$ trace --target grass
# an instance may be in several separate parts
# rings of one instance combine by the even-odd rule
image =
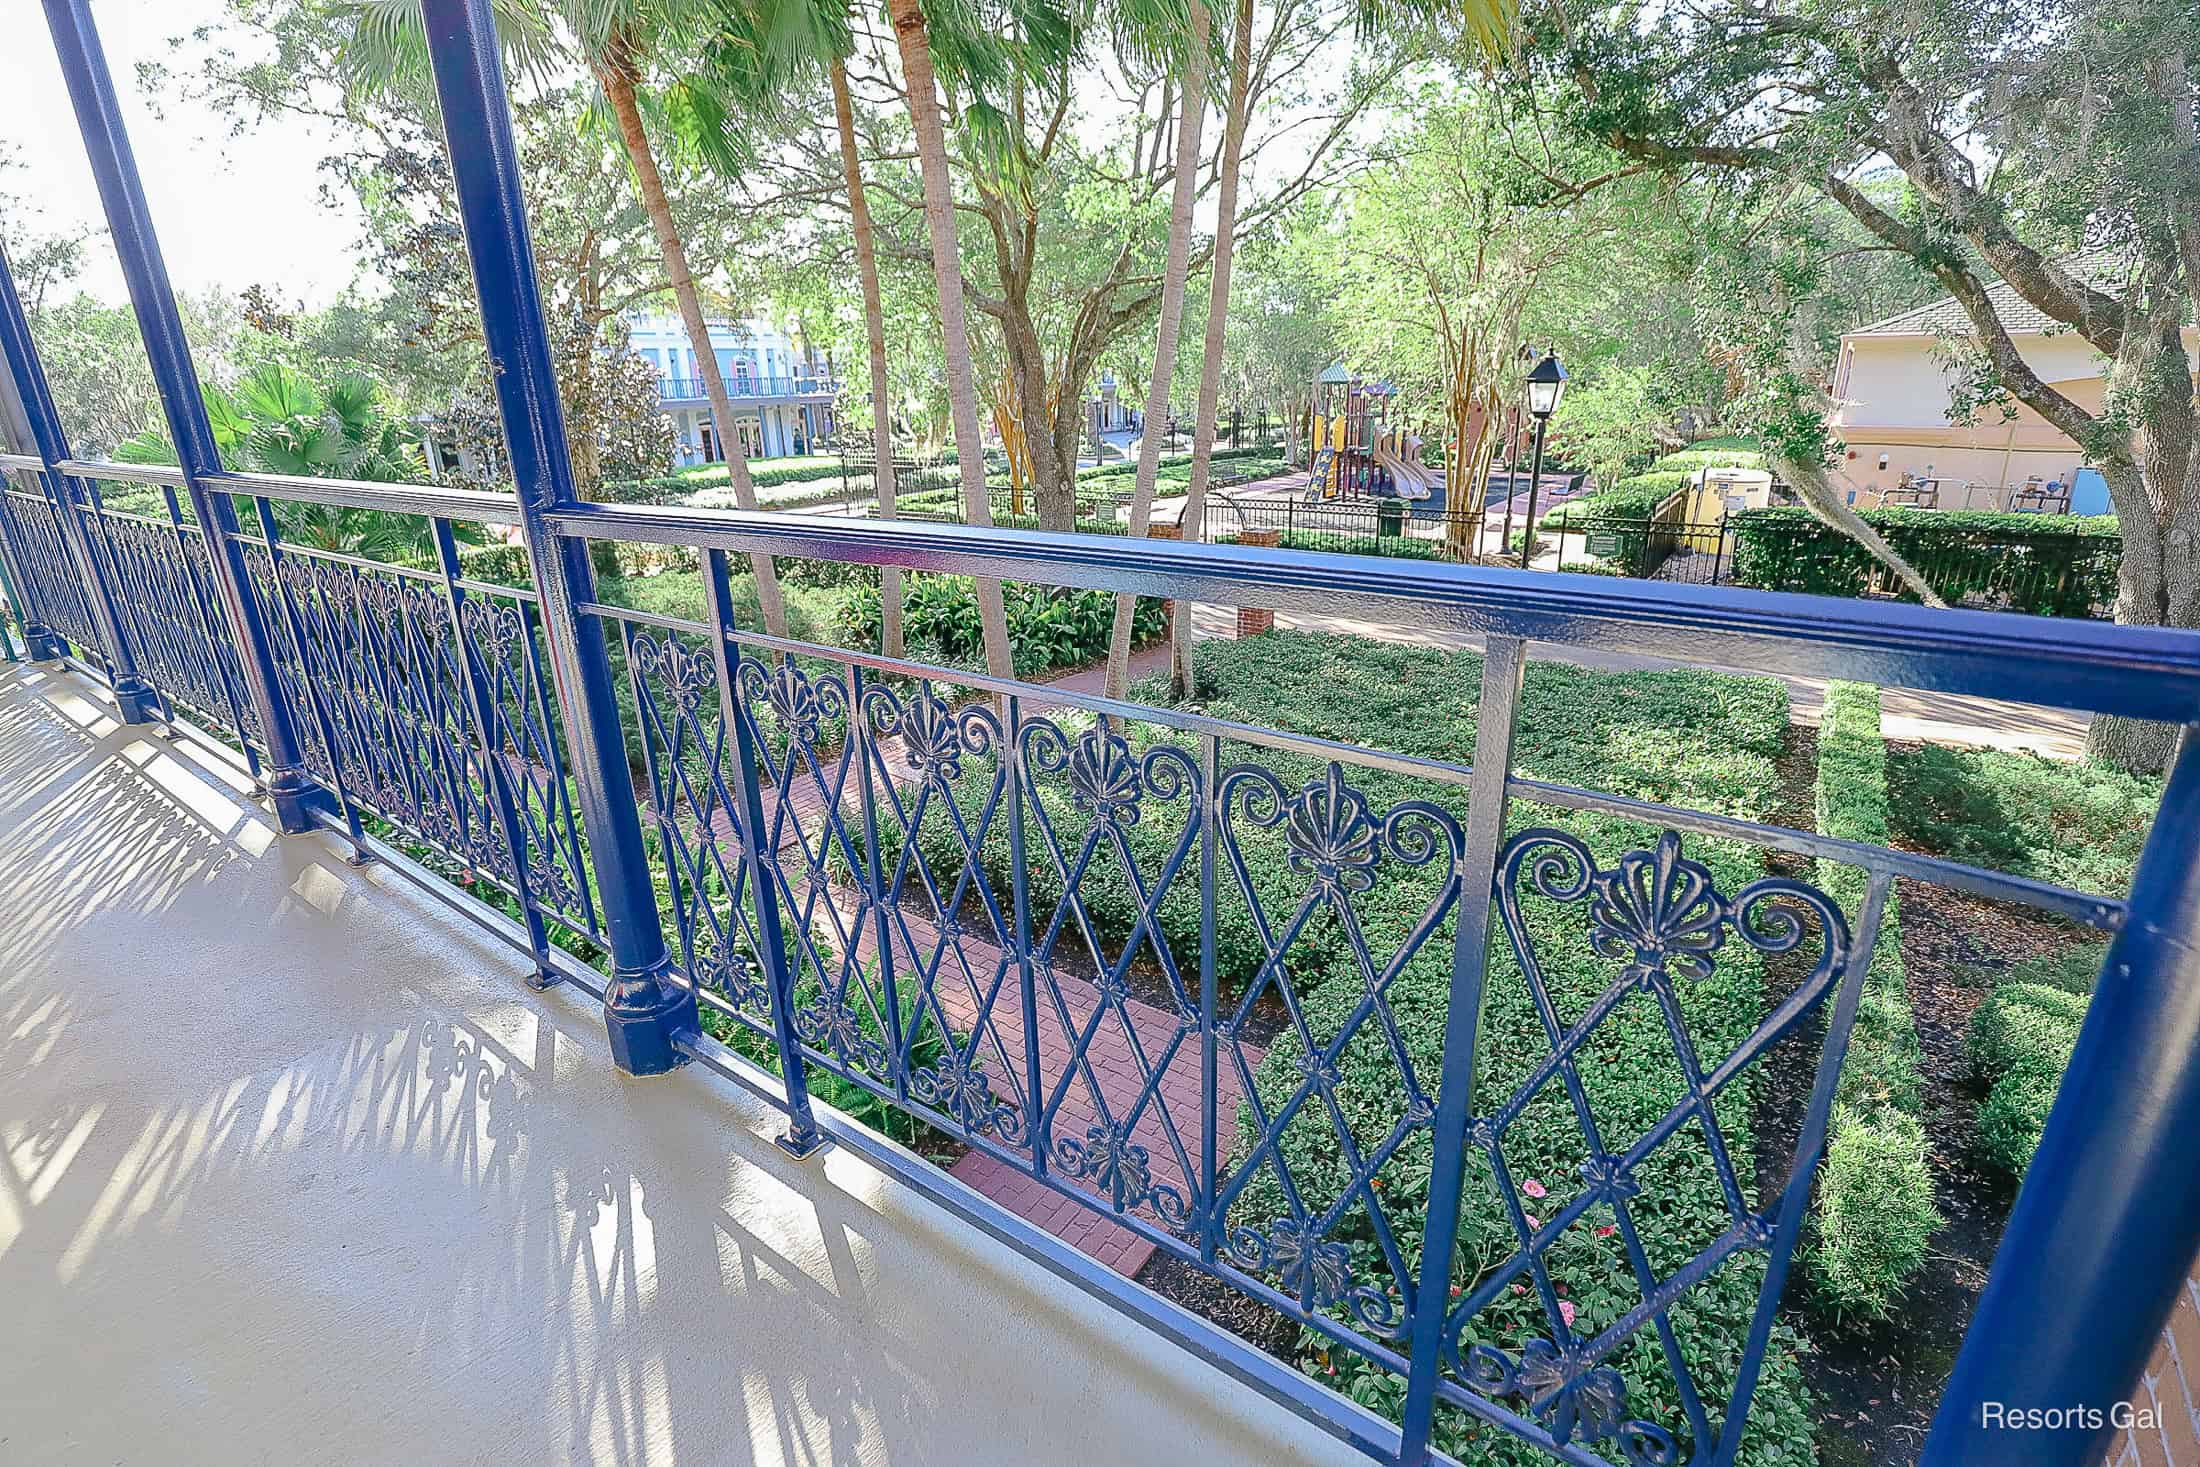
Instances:
[[[1912,844],[1954,859],[2103,895],[2122,895],[2129,887],[2137,857],[2163,789],[2161,777],[2128,773],[2098,762],[2061,762],[2026,753],[1925,745],[1892,755],[1889,772],[1895,832]]]

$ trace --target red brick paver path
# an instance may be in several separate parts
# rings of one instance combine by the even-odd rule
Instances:
[[[1036,984],[1039,1105],[1050,1113],[1049,1139],[1079,1145],[1136,1113],[1127,1137],[1154,1186],[1169,1187],[1188,1204],[1195,1193],[1205,1131],[1201,1045],[1196,1025],[1128,995],[1103,1009],[1098,987],[1087,978],[1058,969]],[[981,1063],[995,1094],[1017,1110],[1010,1129],[1026,1123],[1032,1104],[1022,993],[1013,973],[994,987],[1008,959],[984,918],[960,914],[962,927],[945,943],[912,871],[890,945],[898,983],[906,984],[919,967],[932,972],[931,992],[952,1031],[978,1038],[972,1060]],[[949,1170],[983,1195],[1128,1277],[1135,1275],[1155,1250],[1154,1245],[1106,1216],[1115,1206],[1107,1175],[1090,1165],[1080,1177],[1056,1153],[1045,1164],[1055,1179],[1092,1197],[1089,1206],[984,1151],[972,1150]],[[816,772],[796,770],[782,821],[775,788],[763,791],[766,830],[778,823],[777,848],[798,894],[810,881],[803,851],[818,852],[833,793],[850,832],[862,829],[860,774],[835,760]],[[878,972],[875,924],[857,922],[857,893],[829,887],[807,913],[819,930],[838,928],[871,972]],[[1234,1127],[1240,1090],[1227,1038],[1217,1043],[1217,1130]],[[900,787],[905,810],[914,813],[915,777],[897,739],[880,739],[881,761]],[[1132,680],[1166,669],[1167,647],[1156,645],[1133,657]],[[1056,680],[1067,692],[1098,693],[1102,670],[1094,667]],[[1065,921],[1054,951],[1062,962],[1083,951],[1073,921]],[[1127,1209],[1149,1224],[1167,1225],[1152,1203],[1130,1196]],[[1032,1168],[1028,1132],[1004,1147]],[[935,872],[943,897],[952,892],[957,873]],[[1248,1067],[1263,1057],[1258,1046],[1238,1044]],[[1033,930],[1043,931],[1051,914],[1034,910]],[[1175,879],[1197,879],[1188,866]],[[1196,985],[1196,963],[1185,976]]]

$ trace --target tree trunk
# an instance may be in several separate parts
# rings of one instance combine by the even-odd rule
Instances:
[[[1173,378],[1189,264],[1191,223],[1196,190],[1204,109],[1209,16],[1203,0],[1190,0],[1190,36],[1181,89],[1181,103],[1174,162],[1169,242],[1164,269],[1157,341],[1145,413],[1129,528],[1131,537],[1144,537],[1149,529],[1161,444],[1154,431],[1167,419],[1169,390]],[[1135,605],[1132,594],[1117,595],[1104,684],[1106,697],[1121,698],[1126,690]]]
[[[1182,540],[1196,542],[1202,538],[1224,356],[1238,195],[1244,138],[1248,122],[1253,16],[1253,0],[1238,0],[1233,26],[1230,85],[1218,185],[1215,245],[1186,503],[1180,522]],[[1171,633],[1172,689],[1179,700],[1196,693],[1193,659],[1194,628],[1191,604],[1179,598],[1174,604]]]
[[[866,319],[875,462],[874,482],[880,519],[896,518],[888,373],[882,302],[872,223],[862,174],[850,93],[843,59],[837,55],[830,59],[829,72]],[[896,659],[904,655],[901,570],[889,565],[881,569],[881,653]]]
[[[2200,623],[2200,407],[2189,388],[2193,378],[2172,311],[2165,309],[2157,320],[2127,329],[2125,345],[2111,366],[2106,385],[2109,401],[2132,401],[2141,423],[2135,460],[2101,464],[2123,535],[2115,620],[2122,624],[2192,628]],[[2158,773],[2166,769],[2178,734],[2174,725],[2099,715],[2088,728],[2087,755],[2132,771]]]
[[[605,56],[592,58],[592,68],[612,110],[664,262],[669,283],[705,381],[719,443],[727,458],[736,504],[746,512],[758,507],[729,399],[710,342],[708,327],[690,267],[634,96],[636,74],[626,41],[615,36]],[[772,636],[786,637],[785,609],[771,556],[756,552],[750,556],[765,630]]]
[[[889,15],[895,29],[911,121],[920,162],[926,223],[932,251],[950,404],[964,496],[966,524],[991,526],[974,374],[962,282],[951,181],[925,17],[918,0],[889,0]],[[981,577],[975,584],[989,673],[1008,679],[1014,672],[1000,581]]]

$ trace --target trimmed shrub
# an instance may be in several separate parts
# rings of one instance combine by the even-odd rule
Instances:
[[[1835,1109],[1819,1189],[1813,1262],[1814,1280],[1824,1297],[1839,1307],[1846,1301],[1875,1301],[1887,1295],[1887,1279],[1906,1279],[1917,1267],[1942,1219],[1932,1207],[1888,1206],[1890,1198],[1930,1198],[1934,1189],[1921,1120],[1889,1107],[1865,1116],[1842,1104]]]
[[[525,588],[532,585],[531,567],[525,546],[513,544],[459,546],[459,563],[461,575],[465,578],[492,584]]]
[[[2097,617],[2114,603],[2122,544],[2119,523],[2114,516],[2075,517],[1895,508],[1866,510],[1861,515],[1948,601],[2051,616]],[[1734,583],[1763,589],[1841,596],[1885,595],[1916,601],[1860,544],[1803,508],[1746,510],[1732,516]]]
[[[2000,985],[1974,1013],[1967,1051],[1975,1073],[1992,1086],[1979,1112],[1978,1141],[1984,1155],[2021,1178],[2035,1153],[2091,999],[2044,983],[2016,982]]]
[[[1421,560],[1444,559],[1440,542],[1402,535],[1388,536],[1342,536],[1311,531],[1287,530],[1279,533],[1277,548]],[[1222,536],[1216,544],[1238,544],[1238,536]]]
[[[1685,487],[1690,476],[1687,471],[1653,469],[1649,472],[1621,479],[1593,494],[1570,501],[1539,517],[1537,526],[1546,532],[1587,520],[1648,518],[1665,499]]]
[[[1994,1085],[1978,1113],[1978,1141],[1981,1150],[1988,1158],[2022,1179],[2044,1133],[2044,1126],[2059,1090],[2061,1073],[2029,1068],[2012,1072]]]
[[[2076,995],[2091,995],[2105,960],[2108,943],[2103,939],[2083,942],[2057,952],[2028,959],[2014,965],[1998,976],[1998,983],[2020,983],[2041,985]]]
[[[1991,1082],[2014,1070],[2052,1062],[2056,1074],[2067,1061],[2069,1047],[2089,1005],[2089,998],[2046,985],[2019,982],[2001,985],[1975,1011],[1967,1040],[1967,1053],[1976,1075]]]
[[[1896,829],[1909,842],[1954,859],[2104,895],[2119,896],[2128,891],[2142,844],[2164,790],[2161,776],[2130,773],[2096,761],[2064,762],[2022,752],[1923,745],[1890,760]]]
[[[1925,1257],[1927,1241],[1940,1224],[1919,1116],[1921,1048],[1910,1008],[1901,954],[1898,902],[1890,891],[1842,1072],[1827,1144],[1827,1168],[1816,1197],[1806,1266],[1822,1300],[1836,1315],[1886,1318]],[[1820,727],[1815,803],[1819,833],[1882,846],[1889,838],[1887,754],[1880,727],[1879,690],[1871,685],[1829,683]],[[1869,883],[1864,871],[1823,858],[1816,865],[1817,884],[1855,920]]]
[[[1016,673],[1023,678],[1090,662],[1106,654],[1114,610],[1114,595],[1103,591],[1078,591],[1010,582],[1003,589]],[[909,642],[934,648],[947,660],[958,665],[983,655],[983,632],[973,582],[967,577],[917,573],[904,578],[904,633]],[[844,646],[876,646],[880,631],[880,597],[876,585],[856,585],[848,591],[837,612],[837,630]],[[1134,610],[1133,637],[1138,642],[1152,640],[1166,629],[1159,598],[1139,597]]]

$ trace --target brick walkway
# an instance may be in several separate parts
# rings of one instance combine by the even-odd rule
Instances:
[[[1152,1187],[1170,1188],[1187,1203],[1193,1197],[1205,1132],[1201,1052],[1196,1024],[1127,995],[1104,1007],[1094,982],[1058,968],[1036,988],[1039,1105],[1050,1113],[1049,1136],[1058,1150],[1045,1161],[1049,1173],[1095,1199],[1088,1207],[983,1151],[968,1152],[950,1171],[975,1190],[1127,1276],[1135,1276],[1155,1247],[1104,1215],[1116,1209],[1107,1169],[1087,1159],[1082,1177],[1059,1146],[1087,1147],[1136,1113],[1124,1139],[1135,1163],[1124,1171],[1127,1208],[1149,1223],[1169,1224],[1133,1177],[1141,1164]],[[1016,1109],[1009,1128],[1021,1127],[1033,1104],[1021,989],[1012,976],[996,984],[1009,960],[982,916],[945,938],[914,877],[897,914],[891,949],[898,981],[921,969],[932,972],[930,991],[951,1030],[978,1040],[969,1058],[982,1065],[995,1096]],[[778,823],[777,848],[797,892],[806,888],[809,859],[827,830],[827,795],[834,792],[849,830],[861,829],[861,789],[857,773],[835,760],[816,773],[798,769],[783,820],[773,790],[765,790],[766,829]],[[828,886],[808,913],[814,926],[851,935],[856,957],[877,972],[876,926],[859,922],[855,892]],[[1239,1094],[1232,1057],[1223,1049],[1217,1061],[1218,1130],[1234,1128]],[[896,739],[883,739],[879,749],[907,804],[915,792],[914,777]],[[1132,680],[1166,669],[1167,648],[1156,645],[1133,657]],[[1067,691],[1098,692],[1102,671],[1094,667],[1057,680]],[[1066,963],[1076,944],[1067,922],[1055,950]],[[1239,1044],[1248,1067],[1258,1063],[1264,1051],[1252,1044]],[[934,872],[947,893],[959,872]],[[1028,1131],[1017,1146],[1030,1166]],[[1046,913],[1033,913],[1034,928],[1043,928]]]

